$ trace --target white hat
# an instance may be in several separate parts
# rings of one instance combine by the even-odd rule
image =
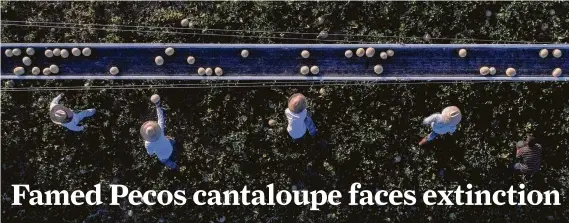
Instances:
[[[148,121],[144,123],[143,124],[140,129],[140,133],[142,137],[143,138],[147,141],[152,142],[157,140],[160,136],[162,134],[162,130],[156,121]]]
[[[70,122],[73,117],[73,112],[68,108],[62,105],[55,105],[50,111],[50,118],[53,122],[60,123],[66,123]]]
[[[454,125],[458,124],[461,120],[462,117],[461,112],[458,107],[454,106],[451,106],[444,108],[442,112],[443,120],[444,123],[449,124],[454,124]]]

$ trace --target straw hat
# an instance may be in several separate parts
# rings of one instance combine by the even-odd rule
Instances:
[[[142,137],[143,138],[147,141],[151,142],[155,141],[159,138],[162,133],[162,130],[156,121],[146,121],[148,122],[143,123],[140,129],[140,133]]]
[[[516,144],[516,148],[518,149],[524,147],[526,144],[526,142],[522,141],[518,141]]]
[[[442,112],[443,120],[444,123],[449,124],[454,124],[454,125],[458,124],[461,120],[462,117],[461,112],[456,106],[450,106],[445,108],[444,108]]]
[[[66,123],[70,122],[73,117],[73,112],[68,108],[62,105],[55,105],[50,111],[50,118],[53,122],[60,123]]]
[[[293,113],[298,113],[304,110],[307,106],[307,101],[304,95],[300,94],[301,93],[297,93],[295,94],[294,94],[289,98],[288,105],[289,110]]]

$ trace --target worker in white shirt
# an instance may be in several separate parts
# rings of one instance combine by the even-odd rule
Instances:
[[[85,126],[78,126],[79,122],[85,118],[93,116],[97,111],[94,109],[90,109],[84,110],[78,113],[75,113],[70,109],[58,103],[64,94],[60,94],[55,98],[54,98],[50,104],[50,119],[55,123],[63,126],[67,128],[72,131],[81,131],[85,129]]]
[[[315,137],[318,132],[311,118],[308,114],[307,108],[307,101],[304,95],[297,93],[291,96],[288,101],[288,107],[285,111],[286,116],[288,120],[287,130],[290,136],[296,141],[304,137],[307,131],[308,131],[311,136]]]
[[[448,133],[453,134],[456,130],[456,126],[461,120],[462,115],[460,110],[455,106],[450,106],[443,109],[442,113],[436,113],[424,119],[423,124],[431,126],[432,132],[427,136],[420,141],[418,145],[423,145],[430,141],[434,139],[439,135],[447,134]]]
[[[165,123],[163,111],[160,101],[160,97],[156,94],[151,97],[151,100],[156,106],[158,121],[148,121],[143,124],[140,129],[140,133],[142,137],[145,141],[144,144],[147,151],[149,155],[156,155],[159,160],[170,169],[177,170],[178,166],[176,164],[173,159],[175,141],[170,137],[164,135],[165,127]]]

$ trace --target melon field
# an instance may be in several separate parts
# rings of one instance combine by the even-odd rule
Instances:
[[[200,82],[198,87],[175,87],[189,82],[165,81],[50,80],[46,81],[15,81],[13,88],[2,85],[1,110],[2,222],[450,222],[568,222],[569,215],[569,84],[561,82],[531,83],[346,83],[302,83]],[[2,42],[56,43],[63,42],[139,43],[146,42],[173,43],[343,43],[349,41],[384,43],[565,43],[569,35],[569,2],[377,2],[102,2],[1,2]],[[310,211],[308,206],[198,206],[191,203],[181,206],[131,205],[124,199],[119,207],[106,204],[95,206],[13,206],[12,184],[27,184],[37,190],[90,190],[99,182],[106,192],[111,184],[121,184],[137,190],[239,190],[244,187],[262,189],[271,182],[280,190],[338,190],[346,192],[355,181],[368,190],[450,190],[470,183],[478,190],[506,190],[512,185],[525,184],[528,190],[556,190],[560,192],[562,206],[428,206],[420,202],[412,206],[349,206],[346,199],[339,206],[325,205],[318,211]],[[152,94],[160,94],[165,109],[166,134],[176,138],[178,172],[169,170],[154,157],[148,156],[139,133],[140,124],[148,120],[156,120],[156,111],[149,99]],[[288,97],[299,92],[307,96],[309,109],[322,138],[328,142],[327,148],[320,148],[312,139],[302,144],[293,143],[286,131],[287,121],[284,114]],[[527,134],[533,134],[544,148],[541,171],[533,176],[522,177],[508,172],[513,146]],[[423,118],[451,105],[461,108],[463,118],[455,134],[443,136],[425,146],[416,145],[431,130],[422,125]],[[51,122],[48,111],[50,101],[60,93],[64,93],[61,103],[75,110],[97,108],[95,116],[84,120],[85,132],[71,132]],[[46,22],[43,26],[6,25],[6,20]],[[191,21],[194,29],[170,31],[186,18]],[[151,27],[144,32],[126,31],[119,25]],[[63,23],[106,24],[104,29],[93,26],[76,27]],[[221,35],[216,29],[238,30]],[[316,37],[327,30],[328,38]],[[438,174],[441,168],[447,169],[442,177]],[[351,36],[332,36],[335,32]],[[103,200],[109,199],[108,193],[103,193]]]

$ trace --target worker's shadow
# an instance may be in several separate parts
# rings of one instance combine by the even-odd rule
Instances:
[[[178,138],[172,138],[173,142],[173,144],[171,140],[171,143],[173,147],[173,152],[172,156],[173,160],[177,162],[178,163],[182,163],[183,159],[182,159],[184,152],[184,142],[182,138],[180,137]]]
[[[428,144],[424,145],[425,149],[433,152],[434,157],[437,162],[434,169],[435,169],[437,175],[445,180],[450,182],[467,183],[465,177],[461,175],[459,168],[463,165],[468,168],[469,164],[465,159],[466,149],[458,144],[456,140],[462,136],[454,135],[443,135],[438,137],[434,140]]]
[[[291,173],[293,181],[298,182],[304,187],[308,187],[314,189],[321,189],[325,184],[323,173],[325,174],[324,162],[330,158],[331,154],[331,146],[322,136],[314,137],[308,135],[300,140],[295,141],[291,145],[293,150],[301,154],[299,159],[294,160],[289,164],[293,173]]]
[[[332,153],[331,146],[328,141],[320,138],[317,138],[312,142],[311,147],[311,152],[307,153],[307,154],[311,161],[309,165],[307,166],[307,170],[306,174],[309,179],[310,184],[315,188],[323,188],[326,184],[325,180],[327,171],[325,167],[325,162],[329,161]]]

